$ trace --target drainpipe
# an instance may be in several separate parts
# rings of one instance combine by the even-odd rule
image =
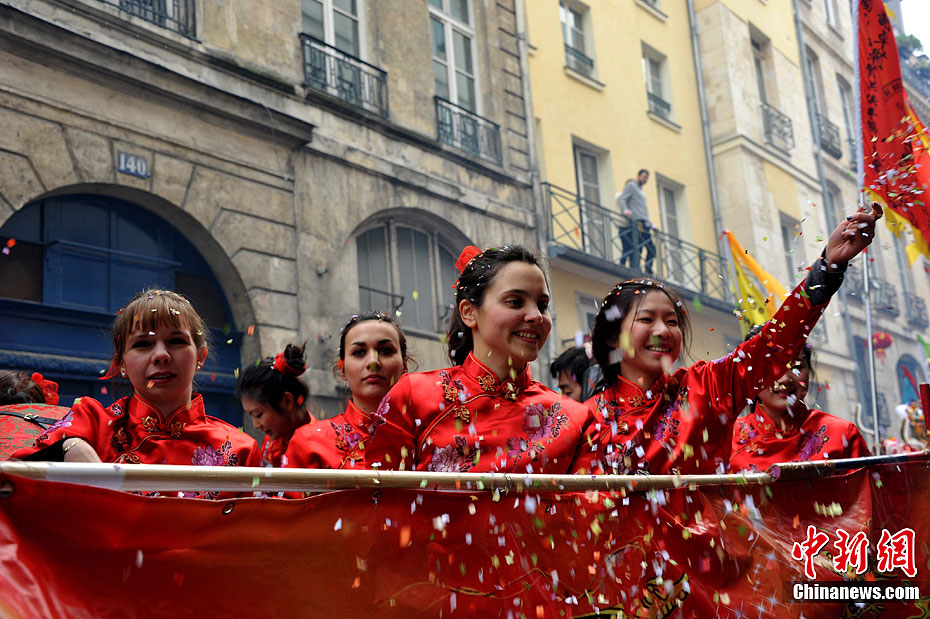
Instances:
[[[539,160],[536,141],[529,66],[525,0],[515,0],[516,35],[521,76],[521,83],[527,129],[529,168],[532,190],[536,239],[536,245],[542,253],[548,257],[548,240],[550,223],[548,219],[539,170]],[[551,333],[547,345],[540,352],[539,362],[542,375],[536,379],[548,385],[548,372],[551,361],[557,356],[556,339]]]
[[[807,58],[803,29],[797,4],[797,0],[792,0],[794,20],[799,48],[799,54],[805,88],[805,93],[815,149],[815,156],[817,171],[821,184],[821,196],[822,204],[826,206],[830,203],[825,179],[819,122],[816,102],[813,96],[813,77],[810,73]],[[855,359],[855,341],[850,317],[848,311],[848,304],[845,288],[841,286],[838,292],[841,305],[841,312],[847,337],[847,346],[852,359]],[[831,232],[836,227],[837,223],[833,209],[825,208],[828,227]],[[873,417],[877,423],[878,413],[875,403],[876,393],[874,381],[872,381]],[[855,380],[858,385],[864,384],[865,377],[861,375],[860,369],[857,364],[855,372]],[[875,441],[879,440],[876,432]],[[867,288],[864,294],[868,295]],[[867,339],[871,339],[868,333]]]

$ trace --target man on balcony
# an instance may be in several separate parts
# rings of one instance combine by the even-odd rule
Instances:
[[[622,245],[621,266],[627,266],[636,271],[640,271],[640,262],[643,248],[646,250],[645,274],[653,275],[653,263],[656,252],[652,238],[651,231],[654,227],[649,218],[649,213],[646,204],[646,197],[642,187],[648,181],[649,173],[646,169],[640,169],[636,179],[628,180],[622,193],[618,195],[616,199],[619,210],[627,219],[627,225],[620,227],[619,234]]]

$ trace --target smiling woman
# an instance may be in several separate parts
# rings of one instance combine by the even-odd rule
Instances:
[[[540,472],[567,473],[589,417],[584,407],[531,379],[529,364],[536,359],[552,328],[549,285],[538,256],[523,246],[513,245],[483,250],[468,246],[455,264],[461,275],[456,283],[456,298],[447,334],[447,347],[454,367],[443,370],[407,375],[385,396],[377,413],[378,426],[365,453],[365,463],[374,468],[457,472],[470,471]]]

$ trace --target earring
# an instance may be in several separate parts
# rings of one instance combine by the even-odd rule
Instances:
[[[120,373],[122,377],[126,377],[127,375],[127,374],[125,370],[121,370]]]
[[[203,366],[199,363],[197,364],[196,365],[196,369],[198,372],[201,368]]]

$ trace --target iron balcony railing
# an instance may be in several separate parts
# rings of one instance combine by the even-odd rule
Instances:
[[[927,304],[923,298],[911,293],[904,293],[904,299],[907,316],[907,320],[910,325],[921,328],[925,328],[930,326],[930,321],[928,318]]]
[[[831,122],[824,116],[818,113],[817,116],[819,124],[820,143],[822,150],[837,159],[841,159],[843,155],[839,127]]]
[[[434,96],[437,125],[437,139],[441,142],[463,151],[472,156],[502,165],[502,151],[499,125],[443,98]]]
[[[857,171],[857,160],[859,156],[858,148],[858,144],[856,140],[852,139],[847,139],[847,143],[849,156],[849,166],[851,171]]]
[[[566,64],[568,67],[586,76],[591,76],[594,68],[594,60],[583,53],[583,52],[567,44],[564,45],[565,50]]]
[[[195,37],[195,0],[102,0],[107,4],[116,6],[124,12],[185,36],[191,38]]]
[[[671,104],[663,99],[659,96],[652,93],[647,93],[649,106],[649,111],[665,119],[669,119],[671,114]]]
[[[864,299],[864,284],[863,275],[858,266],[851,264],[847,266],[843,286],[846,296],[861,303]]]
[[[795,145],[793,133],[793,125],[791,119],[776,108],[763,101],[760,105],[762,113],[764,134],[766,142],[770,145],[782,151],[786,152],[792,149]]]
[[[651,266],[646,261],[646,246],[636,236],[628,233],[633,223],[629,218],[548,183],[543,183],[549,228],[549,238],[552,243],[616,264],[628,263],[632,271],[639,275],[652,276],[702,295],[725,302],[730,302],[726,262],[720,255],[678,238],[655,230],[651,231],[651,239],[656,253]],[[634,251],[640,256],[640,260],[629,260]],[[621,238],[622,234],[627,241],[625,247]]]
[[[304,85],[317,91],[322,92],[379,115],[387,120],[389,116],[387,72],[308,35],[300,34],[303,53],[304,73]]]
[[[900,306],[898,301],[896,289],[894,285],[879,278],[875,277],[870,277],[870,284],[873,304],[880,310],[893,316],[898,316],[900,313]]]

